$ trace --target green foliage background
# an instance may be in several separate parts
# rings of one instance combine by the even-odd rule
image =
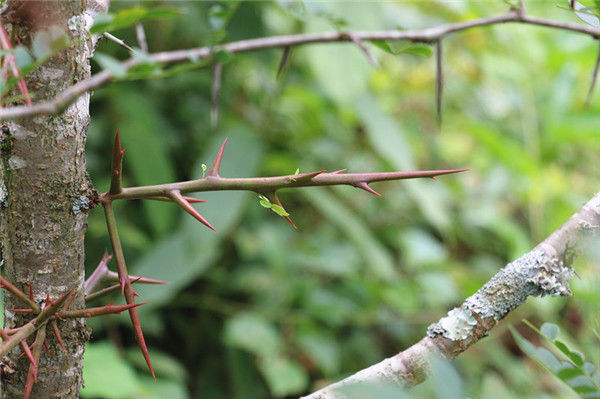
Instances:
[[[131,273],[171,281],[169,286],[142,287],[138,292],[151,303],[139,309],[158,380],[155,384],[146,372],[125,315],[89,321],[94,336],[86,352],[84,397],[121,398],[276,398],[304,394],[394,354],[420,340],[428,326],[475,291],[503,265],[532,248],[582,206],[600,188],[600,92],[586,110],[584,103],[598,47],[589,37],[545,28],[510,24],[469,30],[444,39],[445,79],[443,129],[436,128],[434,58],[427,47],[395,43],[403,52],[395,56],[369,45],[383,67],[374,70],[357,47],[351,44],[309,45],[294,50],[283,77],[276,79],[280,49],[233,56],[224,66],[217,130],[210,130],[211,68],[199,68],[167,78],[117,82],[95,92],[91,105],[92,120],[87,147],[90,174],[99,192],[108,190],[111,142],[118,127],[126,150],[124,177],[125,185],[153,184],[200,177],[202,163],[210,164],[223,137],[229,137],[221,175],[244,177],[347,168],[351,171],[470,168],[471,172],[429,180],[375,184],[383,199],[349,187],[304,189],[279,194],[299,229],[294,231],[285,220],[259,205],[257,197],[243,192],[207,193],[197,207],[219,231],[214,233],[171,204],[134,201],[117,205],[117,217]],[[144,22],[151,52],[271,35],[343,29],[421,28],[505,12],[509,7],[502,1],[303,2],[272,2],[142,2],[147,9],[164,4],[182,11],[177,17]],[[441,378],[407,392],[414,397],[489,397],[571,398],[575,393],[519,352],[507,329],[511,324],[534,343],[537,335],[519,322],[526,317],[538,326],[545,320],[560,324],[562,339],[598,362],[600,344],[592,332],[600,330],[599,254],[597,243],[577,264],[572,298],[535,298],[511,314],[488,337],[461,356]],[[90,212],[86,262],[90,272],[109,246],[101,209]],[[531,14],[582,24],[572,13],[557,7],[558,2],[526,2]],[[122,59],[128,56],[126,49],[104,40],[97,51]],[[129,44],[136,43],[134,28],[112,31]],[[137,4],[129,2],[113,2],[111,12]]]

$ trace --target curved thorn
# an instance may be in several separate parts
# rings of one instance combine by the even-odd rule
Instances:
[[[219,177],[219,173],[222,160],[224,152],[224,149],[228,139],[226,137],[218,152],[213,163],[206,176],[209,177]]]
[[[169,194],[177,204],[181,206],[184,210],[190,214],[199,221],[211,229],[216,232],[216,230],[201,214],[186,201],[178,190],[173,190],[169,192]],[[218,172],[218,167],[217,170]]]
[[[365,182],[360,182],[355,184],[356,187],[364,190],[380,197],[382,197],[382,195],[377,192],[373,189]]]

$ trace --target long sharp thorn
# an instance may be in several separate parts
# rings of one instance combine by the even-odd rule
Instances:
[[[126,284],[126,280],[125,276],[120,276],[120,283],[122,296],[126,295],[124,293]]]
[[[335,171],[329,173],[331,174],[339,174],[344,172],[348,169],[342,169],[338,170]]]
[[[31,309],[21,309],[17,308],[19,309],[6,309],[9,311],[17,313],[31,313],[34,311]]]
[[[63,309],[67,310],[73,301],[77,294],[77,292],[75,292],[67,302],[63,308]]]
[[[360,182],[355,185],[356,187],[364,190],[380,197],[383,196],[377,192],[373,189],[365,182]]]
[[[438,179],[434,176],[432,176],[432,178],[433,180],[438,181]]]
[[[169,194],[177,204],[181,206],[184,210],[190,214],[199,221],[211,229],[216,232],[216,230],[201,214],[186,201],[178,190],[172,190]]]
[[[326,172],[325,170],[320,170],[318,171],[307,173],[297,175],[294,179],[296,181],[309,181],[316,176]]]
[[[119,194],[122,190],[121,181],[122,183],[122,166],[123,156],[124,150],[121,149],[121,145],[120,141],[119,130],[117,129],[114,142],[113,149],[111,169],[111,184],[109,194]]]
[[[276,77],[277,77],[278,80],[281,76],[284,69],[287,64],[291,54],[292,47],[291,46],[288,46],[284,47],[281,59],[279,65]]]
[[[363,43],[361,39],[355,35],[351,34],[348,34],[348,36],[353,43],[362,51],[371,65],[375,68],[380,68],[380,65],[378,61],[371,53],[364,43]]]
[[[20,345],[23,351],[29,360],[31,364],[35,369],[37,366],[36,362],[30,349],[28,344],[27,344],[26,340],[22,340],[20,343]]]
[[[49,347],[46,338],[44,341],[44,345],[47,355],[50,355]]]
[[[36,366],[30,365],[25,386],[24,399],[29,399],[33,388],[34,383],[38,380],[37,379],[38,366],[41,353],[41,349],[46,339],[46,326],[44,325],[37,330],[36,338],[33,344],[32,354],[35,361]]]
[[[151,373],[151,374],[155,381],[156,379],[155,373],[153,369],[148,351],[145,341],[138,315],[137,309],[134,307],[129,309],[130,318],[132,322],[134,329],[134,334],[137,342],[141,350],[147,365]]]
[[[58,343],[63,350],[65,354],[69,354],[68,353],[64,345],[56,320],[52,320],[51,323],[52,328]]]
[[[206,176],[209,177],[219,177],[219,173],[222,160],[223,159],[224,149],[227,142],[227,138],[226,137],[218,152],[213,163]]]
[[[586,109],[590,104],[593,96],[593,92],[597,81],[598,74],[600,67],[600,47],[599,49],[595,65],[592,74],[592,78],[589,90],[587,96],[585,104]]]
[[[273,193],[273,199],[274,199],[276,204],[280,206],[282,208],[284,208],[278,197],[276,193]],[[286,216],[285,217],[290,224],[295,228],[293,229],[297,229],[297,227],[293,222],[289,216],[290,215]]]
[[[33,301],[34,300],[33,297],[33,293],[32,286],[31,282],[28,282],[29,290],[29,299]]]
[[[33,309],[35,313],[38,313],[40,310],[39,306],[26,294],[16,287],[10,282],[4,278],[5,277],[0,276],[0,281],[2,284],[2,286],[20,299],[25,303],[32,309]]]
[[[111,305],[113,304],[97,307],[76,310],[64,311],[61,312],[61,316],[64,318],[75,318],[88,317],[88,318],[117,313],[115,314],[120,314],[120,312],[141,306],[146,304],[149,302],[144,302],[140,303],[129,303],[121,305]]]
[[[152,197],[145,197],[145,199],[155,200],[160,201],[169,202],[173,202],[173,200],[168,197],[154,196]],[[188,202],[193,203],[204,203],[208,201],[200,199],[194,197],[184,196],[183,196]]]
[[[442,102],[444,79],[443,73],[442,46],[442,41],[437,39],[436,44],[436,104],[437,118],[438,126],[442,127],[441,126],[442,122]]]

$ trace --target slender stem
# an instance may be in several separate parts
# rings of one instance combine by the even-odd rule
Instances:
[[[450,34],[478,27],[511,22],[547,27],[588,35],[595,39],[600,39],[600,29],[592,27],[527,16],[524,12],[514,10],[502,15],[482,18],[464,22],[453,23],[425,29],[409,30],[368,31],[311,33],[268,37],[244,40],[229,43],[218,46],[196,48],[157,53],[148,56],[149,60],[159,63],[172,63],[187,62],[191,59],[199,60],[212,58],[215,52],[224,51],[231,53],[239,53],[274,48],[283,48],[313,43],[319,43],[352,41],[352,37],[359,41],[382,40],[409,40],[415,42],[434,42]],[[0,109],[0,120],[16,119],[39,114],[56,113],[72,102],[83,93],[93,90],[114,79],[113,74],[107,70],[103,70],[90,78],[83,80],[60,93],[53,99],[37,103],[30,107],[18,106]],[[121,63],[121,69],[127,70],[138,64],[139,60],[133,57]]]
[[[347,174],[335,173],[321,173],[308,179],[303,179],[301,175],[295,177],[291,175],[271,177],[243,178],[226,178],[215,176],[210,176],[200,179],[188,181],[157,185],[123,188],[121,192],[117,194],[103,193],[100,199],[104,202],[120,199],[132,199],[159,196],[164,196],[175,190],[182,193],[233,190],[251,191],[259,193],[267,193],[286,188],[340,185],[358,186],[362,183],[418,178],[425,178],[465,171],[469,169],[457,169],[451,170],[414,171],[400,172],[351,173]]]

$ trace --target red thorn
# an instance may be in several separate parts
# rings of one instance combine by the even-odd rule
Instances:
[[[173,190],[169,192],[170,197],[187,212],[199,221],[211,229],[216,232],[216,230],[201,214],[186,201],[178,190]]]
[[[123,156],[125,152],[128,148],[129,147],[127,147],[123,148],[121,151],[120,149],[121,156]]]
[[[208,201],[200,199],[199,199],[192,197],[187,196],[183,196],[184,199],[190,203],[205,203]]]
[[[344,172],[348,169],[342,169],[338,170],[335,171],[329,173],[331,174],[339,174]]]
[[[63,320],[59,314],[57,313],[54,314],[57,319],[62,321]]]
[[[45,300],[45,304],[44,308],[52,305],[52,302],[49,296],[49,294],[47,294],[47,296]]]
[[[92,318],[92,317],[91,313],[87,312],[86,315],[86,317],[91,318]]]
[[[37,367],[35,360],[31,351],[25,339],[20,342],[20,345],[24,353],[27,357],[34,368],[38,368]]]
[[[26,308],[28,309],[8,309],[6,310],[11,311],[17,313],[30,313],[34,310]]]
[[[138,344],[153,378],[156,382],[156,377],[151,362],[148,351],[143,334],[141,327],[137,310],[135,307],[129,309],[130,318],[134,329],[134,333],[136,340]]]
[[[225,139],[219,150],[211,167],[207,175],[207,177],[219,177],[219,172],[224,152],[224,149],[227,142],[227,138],[225,138]]]
[[[370,187],[366,182],[360,182],[355,185],[356,187],[364,190],[380,197],[383,196],[377,192]]]
[[[120,280],[120,284],[122,293],[122,296],[124,296],[124,293],[126,282],[125,276],[121,276],[119,279]]]
[[[273,193],[273,197],[277,205],[278,205],[282,208],[284,208],[278,197],[276,193]],[[297,227],[293,222],[289,216],[285,216],[286,220],[292,225],[294,229],[297,229]]]
[[[68,300],[63,309],[66,310],[67,310],[73,301],[77,294],[77,293],[78,292],[74,293],[70,299]]]
[[[32,285],[31,282],[28,282],[29,290],[29,297],[32,301],[34,300],[33,297]]]
[[[319,171],[302,174],[297,175],[294,179],[296,181],[308,181],[318,175],[326,172],[325,170],[321,170]]]
[[[132,287],[132,290],[134,297],[138,297],[141,298],[141,294],[140,296]]]
[[[58,343],[66,354],[68,354],[68,352],[65,347],[61,336],[60,331],[57,324],[55,320],[53,320],[51,324],[52,324],[53,330]]]
[[[433,180],[438,181],[438,179],[434,176],[432,176],[432,178]]]
[[[47,355],[50,355],[50,353],[47,341],[48,340],[44,339],[44,345]],[[36,380],[37,382],[37,377]]]

